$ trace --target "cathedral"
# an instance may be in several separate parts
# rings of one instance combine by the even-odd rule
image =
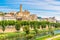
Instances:
[[[23,12],[22,7],[22,3],[20,6],[20,11],[16,12],[10,12],[6,14],[5,13],[4,19],[7,20],[23,20],[28,21],[26,20],[30,21],[28,20],[33,21],[37,20],[37,15],[33,14],[29,14],[31,13],[27,10],[24,10]]]

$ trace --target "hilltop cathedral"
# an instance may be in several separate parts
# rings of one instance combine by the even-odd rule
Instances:
[[[18,12],[10,12],[6,14],[5,13],[4,20],[26,20],[24,21],[31,20],[29,21],[37,20],[37,15],[34,14],[30,14],[30,12],[26,10],[24,11],[22,11],[22,3],[20,6],[20,11]]]
[[[39,17],[35,14],[30,14],[30,12],[26,10],[23,11],[22,9],[22,5],[20,5],[20,11],[16,12],[10,12],[6,14],[3,15],[5,16],[0,16],[0,20],[17,20],[30,21],[45,21],[52,22],[56,23],[56,21],[55,17],[43,18],[37,18]],[[0,14],[1,14],[1,13],[0,12]]]

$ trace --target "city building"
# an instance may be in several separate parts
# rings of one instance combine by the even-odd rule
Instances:
[[[34,21],[32,20],[37,21],[37,15],[36,14],[32,14],[31,16],[30,14],[30,20],[32,21]]]
[[[56,21],[55,17],[51,17],[47,18],[40,18],[39,21],[47,21],[52,23],[56,23]]]
[[[52,22],[56,23],[56,21],[55,17],[43,18],[39,17],[38,18],[36,14],[29,14],[31,13],[27,10],[22,11],[24,10],[22,10],[22,3],[20,6],[20,11],[16,12],[12,12],[14,11],[4,14],[4,16],[1,11],[0,14],[0,20],[18,20],[31,21],[45,21]]]
[[[15,13],[14,15],[15,12],[10,12],[8,13],[3,16],[5,18],[2,20],[16,20],[15,15],[14,17]]]
[[[20,5],[20,11],[16,12],[12,12],[14,11],[4,14],[4,16],[2,16],[1,15],[0,20],[26,20],[24,21],[32,20],[36,20],[37,18],[38,17],[34,14],[29,14],[31,13],[27,10],[22,11],[24,10],[22,10],[22,5]]]
[[[37,19],[37,17],[34,13],[32,16],[28,10],[26,10],[22,11],[22,5],[20,5],[20,11],[16,13],[16,19],[19,20],[26,20],[24,21],[29,20],[31,20],[29,21]],[[32,18],[33,18],[33,19],[32,20]]]

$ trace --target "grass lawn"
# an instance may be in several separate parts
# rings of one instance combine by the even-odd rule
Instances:
[[[22,33],[18,32],[11,32],[9,33],[0,33],[0,38],[1,40],[7,38],[11,38],[21,36],[21,37],[25,34],[21,32]]]
[[[51,40],[60,40],[60,36],[58,37]]]
[[[10,38],[17,37],[19,34],[20,37],[24,37],[26,33],[24,32],[9,32],[7,33],[0,33],[0,39],[6,38]],[[50,35],[44,35],[46,36],[42,36],[35,39],[36,40],[45,40],[47,38],[53,37]],[[38,30],[39,34],[42,33],[49,31],[47,30],[43,29],[45,30]],[[30,30],[30,35],[34,35],[35,33],[35,31],[33,29],[31,32]],[[55,38],[58,40],[60,40],[59,38]],[[57,33],[55,36],[58,35]],[[59,29],[54,29],[57,30]],[[54,38],[53,40],[55,40]]]
[[[34,39],[37,40],[45,40],[54,36],[51,35],[47,35]],[[60,40],[60,36],[59,38],[53,39],[54,40]],[[55,36],[60,35],[60,34],[56,34]]]
[[[47,38],[53,37],[51,35],[47,35],[45,36],[41,36],[43,37],[36,38],[36,40],[45,40]]]
[[[51,40],[60,40],[60,37],[56,38]]]
[[[48,40],[50,39],[53,40],[60,40],[60,34],[56,34],[56,35],[49,38],[45,38]]]

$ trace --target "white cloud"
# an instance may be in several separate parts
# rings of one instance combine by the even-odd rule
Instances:
[[[18,5],[22,4],[31,6],[30,7],[30,9],[29,10],[33,8],[34,9],[34,8],[37,9],[44,9],[41,11],[42,10],[36,11],[36,10],[32,10],[29,12],[33,13],[37,14],[39,16],[46,17],[51,16],[55,16],[57,20],[58,18],[59,20],[60,16],[56,14],[60,14],[60,2],[53,0],[21,0],[23,1],[19,0],[11,0],[13,1],[6,0],[6,4],[13,4],[17,6],[16,4],[20,4]],[[14,10],[14,11],[18,9],[11,9],[8,7],[0,7],[2,10],[3,11],[8,10],[6,11],[9,11]],[[52,11],[47,11],[50,10]],[[26,5],[25,7],[27,7]],[[7,8],[8,8],[9,9],[7,9]],[[46,11],[45,12],[45,10],[46,10]],[[35,12],[36,12],[37,13],[35,13]]]

